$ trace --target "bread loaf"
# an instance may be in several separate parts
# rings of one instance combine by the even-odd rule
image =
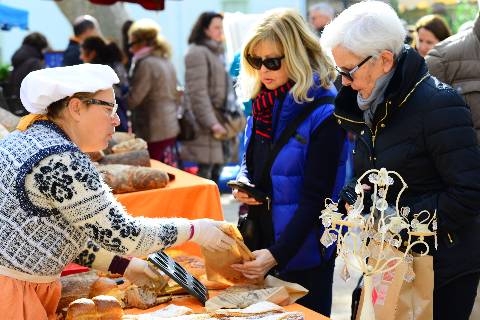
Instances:
[[[123,316],[123,311],[118,300],[116,298],[109,296],[98,296],[91,299],[83,298],[73,301],[69,306],[67,312],[66,320],[121,320]]]
[[[64,312],[71,302],[80,298],[88,298],[89,296],[90,289],[93,283],[99,279],[95,270],[87,272],[60,277],[62,288],[61,297],[57,308],[57,312]]]
[[[101,173],[106,184],[112,189],[114,194],[139,191],[165,187],[169,183],[169,178],[168,174],[161,170],[152,168],[139,167],[124,165],[99,165],[96,169]]]
[[[132,151],[105,155],[102,159],[98,161],[101,164],[121,164],[138,166],[149,167],[151,166],[150,161],[150,156],[147,150],[135,150],[137,151]]]
[[[137,138],[126,141],[117,144],[112,147],[112,152],[115,153],[119,153],[133,151],[143,150],[147,150],[147,145],[146,141],[140,138]]]
[[[112,137],[111,141],[113,145],[114,145],[127,141],[134,139],[135,139],[135,135],[131,133],[121,132],[115,132]]]
[[[9,133],[9,132],[0,122],[0,139],[2,139],[8,135]]]
[[[0,123],[10,132],[15,130],[21,118],[8,111],[2,108],[0,108]]]
[[[102,295],[101,296],[97,296],[92,299],[96,307],[97,315],[97,320],[121,320],[123,316],[123,311],[119,302],[115,297]]]
[[[86,153],[93,162],[99,162],[104,157],[104,153],[102,151],[99,151],[95,152],[88,152]]]
[[[97,315],[97,311],[95,303],[90,299],[85,298],[81,298],[74,301],[69,304],[67,312],[66,320],[96,320],[98,319]]]
[[[93,298],[94,297],[103,295],[115,297],[118,301],[122,302],[126,294],[121,290],[113,279],[102,277],[93,283],[90,289],[89,298]]]
[[[125,296],[125,304],[129,307],[133,307],[141,309],[147,309],[154,306],[158,304],[157,301],[157,293],[154,289],[150,289],[145,287],[140,288],[135,285],[131,285],[126,289]]]

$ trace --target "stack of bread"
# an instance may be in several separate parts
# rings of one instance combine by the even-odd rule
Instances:
[[[67,306],[73,301],[80,298],[91,298],[100,295],[107,295],[115,297],[120,303],[123,308],[132,308],[147,309],[160,304],[170,301],[173,295],[188,293],[181,286],[166,276],[160,281],[149,287],[139,287],[126,281],[122,284],[117,284],[115,275],[103,274],[100,278],[94,270],[89,272],[61,277],[62,287],[62,294],[57,312],[62,313],[66,312]],[[170,250],[169,254],[189,272],[203,283],[209,289],[226,289],[228,285],[206,280],[205,267],[203,260],[199,257],[193,256],[186,256],[182,251]]]

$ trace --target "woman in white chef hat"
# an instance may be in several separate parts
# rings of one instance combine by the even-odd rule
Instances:
[[[133,258],[130,262],[115,255],[140,256],[191,240],[211,250],[227,250],[234,241],[217,228],[223,223],[208,219],[190,220],[178,218],[162,219],[132,218],[114,197],[85,153],[104,149],[119,123],[112,85],[119,81],[114,71],[106,65],[84,64],[74,66],[47,69],[31,72],[22,82],[20,95],[23,105],[32,114],[21,120],[18,130],[0,141],[0,313],[2,319],[55,319],[55,312],[60,296],[59,275],[66,265],[72,261],[101,270],[122,273],[134,283],[143,284],[158,277],[145,261]]]

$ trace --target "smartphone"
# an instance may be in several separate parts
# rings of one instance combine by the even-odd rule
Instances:
[[[247,194],[251,197],[258,201],[263,203],[268,201],[269,199],[268,195],[264,192],[260,190],[259,190],[252,186],[242,182],[240,181],[232,180],[227,182],[227,186],[228,186],[233,189],[237,189]]]

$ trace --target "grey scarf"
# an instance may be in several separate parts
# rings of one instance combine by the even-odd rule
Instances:
[[[364,111],[364,119],[366,123],[370,127],[372,127],[373,117],[377,107],[384,99],[384,95],[390,81],[393,76],[395,70],[395,66],[392,70],[387,73],[376,80],[375,85],[369,97],[364,99],[358,92],[357,95],[357,103],[360,109]]]

